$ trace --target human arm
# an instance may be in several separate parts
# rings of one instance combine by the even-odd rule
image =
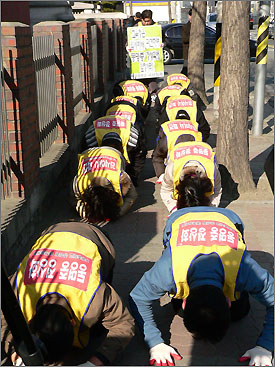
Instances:
[[[89,148],[97,147],[98,146],[98,142],[97,141],[94,127],[93,123],[92,123],[85,133],[85,137],[86,149]]]
[[[221,199],[222,194],[221,177],[218,166],[219,165],[215,164],[214,181],[214,193],[209,197],[211,202],[210,206],[218,207]]]
[[[170,213],[177,205],[177,201],[172,197],[173,195],[173,170],[174,166],[172,161],[169,161],[166,167],[165,172],[160,191],[160,195],[162,199],[163,202],[167,208]]]
[[[126,172],[123,172],[121,178],[120,185],[121,183],[122,194],[125,186],[126,187],[127,185],[127,191],[125,195],[123,195],[123,204],[120,208],[120,216],[122,216],[128,212],[135,201],[137,197],[137,193],[135,188],[129,176]]]
[[[137,137],[136,144],[135,146],[132,145],[130,140],[130,138],[127,146],[127,150],[129,158],[131,163],[127,166],[126,171],[130,176],[134,184],[136,183],[133,181],[137,181],[138,177],[144,166],[147,153],[147,150],[142,136],[138,130],[133,127],[130,129],[134,129],[137,133]]]
[[[113,361],[119,357],[122,352],[134,335],[134,321],[128,310],[115,290],[107,283],[102,283],[94,298],[88,311],[84,319],[84,324],[89,327],[93,326],[96,322],[100,321],[102,325],[108,332],[106,337],[100,346],[99,346],[90,360],[93,364],[93,357],[97,357],[104,365],[108,364],[112,364]]]
[[[159,132],[158,141],[152,155],[152,161],[157,178],[165,172],[165,164],[164,162],[167,157],[168,150],[167,147],[167,139],[165,134],[164,133],[162,128],[160,128]]]
[[[264,326],[262,331],[256,343],[257,346],[261,346],[273,353],[274,347],[274,279],[267,270],[262,268],[254,259],[252,259],[250,253],[245,253],[239,272],[236,285],[236,290],[241,291],[245,290],[254,298],[266,307],[266,312]]]
[[[203,142],[206,142],[210,135],[210,127],[207,120],[206,119],[203,112],[202,112],[200,108],[197,108],[197,115],[196,120],[198,123],[198,132],[199,130],[202,134]]]
[[[165,293],[174,289],[174,284],[172,275],[170,254],[168,249],[164,251],[161,257],[150,270],[145,273],[130,294],[130,306],[134,317],[139,327],[144,334],[144,339],[149,349],[161,343],[164,343],[164,341],[154,319],[152,308],[153,302],[161,298]]]

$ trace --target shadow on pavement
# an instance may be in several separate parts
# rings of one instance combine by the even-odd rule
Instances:
[[[271,150],[273,145],[272,145],[259,154],[250,161],[250,165],[253,176],[254,182],[257,184],[260,178],[264,172],[264,165],[268,155],[269,154]]]
[[[222,193],[221,201],[219,207],[221,207],[225,208],[233,201],[238,199],[239,198],[238,185],[233,179],[230,173],[227,168],[223,164],[219,164],[219,170],[221,175]]]

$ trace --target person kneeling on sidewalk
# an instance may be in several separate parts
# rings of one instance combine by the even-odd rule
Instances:
[[[39,342],[44,344],[44,362],[50,364],[63,363],[67,365],[74,365],[89,360],[88,365],[111,365],[134,336],[134,320],[118,295],[110,284],[115,260],[115,251],[113,245],[103,232],[89,223],[72,222],[54,224],[44,231],[20,264],[11,281],[23,314],[32,332]],[[2,325],[2,340],[13,362],[19,357],[12,348],[12,338],[7,337],[8,328]]]
[[[73,189],[75,197],[77,201],[76,205],[76,209],[81,218],[93,223],[99,223],[103,221],[107,221],[114,220],[123,215],[131,208],[137,197],[137,193],[129,175],[125,171],[125,161],[120,151],[113,146],[110,146],[112,141],[105,139],[102,143],[107,145],[99,148],[92,148],[85,151],[79,155],[79,159],[78,172],[73,181]]]
[[[166,162],[170,152],[176,144],[181,142],[194,141],[202,141],[202,134],[198,130],[198,123],[187,120],[181,120],[175,120],[166,122],[161,125],[157,139],[157,144],[152,154],[152,160],[155,172],[158,179],[156,183],[161,183],[163,180],[165,170]]]
[[[212,149],[207,143],[193,141],[176,144],[169,154],[169,159],[165,171],[161,187],[160,194],[163,201],[169,212],[171,213],[177,209],[177,201],[178,197],[184,194],[180,191],[186,186],[184,185],[180,184],[188,179],[189,191],[185,193],[188,195],[188,199],[198,203],[195,205],[200,205],[197,199],[197,190],[202,191],[205,196],[209,198],[211,206],[215,206],[218,207],[222,195],[221,178],[217,164],[215,162],[215,154]],[[209,187],[207,178],[211,181],[212,185]]]
[[[130,294],[130,307],[138,325],[144,334],[144,339],[149,348],[150,364],[159,366],[174,365],[174,360],[181,360],[181,356],[175,349],[165,343],[154,319],[153,310],[153,303],[168,292],[174,301],[174,310],[183,309],[183,321],[186,328],[195,339],[216,343],[223,339],[228,329],[230,321],[238,321],[247,315],[250,309],[248,293],[266,307],[266,314],[263,330],[256,342],[256,346],[245,353],[238,361],[250,360],[249,365],[264,366],[272,366],[272,354],[274,347],[274,280],[270,274],[252,259],[246,248],[243,238],[243,224],[238,215],[228,209],[201,206],[197,207],[179,209],[170,216],[164,229],[163,242],[165,248],[161,257],[150,270],[146,272]]]

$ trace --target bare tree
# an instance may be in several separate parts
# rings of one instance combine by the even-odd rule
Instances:
[[[193,5],[191,26],[189,46],[188,59],[188,76],[205,105],[208,105],[207,97],[205,91],[204,66],[204,54],[205,32],[205,21],[206,17],[207,1],[194,1]]]
[[[218,162],[224,165],[228,170],[233,178],[238,184],[239,193],[250,191],[255,189],[252,174],[249,163],[248,115],[249,93],[249,70],[250,62],[249,39],[249,12],[250,2],[244,1],[225,1],[223,4],[221,54],[221,68],[220,72],[221,76],[219,106],[219,121],[217,139],[217,156]]]

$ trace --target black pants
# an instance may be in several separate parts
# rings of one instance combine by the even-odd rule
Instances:
[[[249,297],[248,293],[246,291],[242,292],[240,297],[238,300],[231,302],[230,312],[231,316],[231,321],[238,321],[245,317],[248,313],[250,309]],[[174,310],[176,314],[177,314],[181,317],[183,317],[182,300],[172,298],[171,302]]]

